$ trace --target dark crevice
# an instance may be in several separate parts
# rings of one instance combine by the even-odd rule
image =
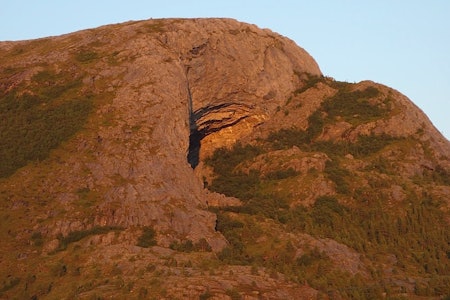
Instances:
[[[189,124],[190,128],[189,145],[187,157],[187,161],[194,170],[199,163],[201,143],[202,136],[198,129],[194,112],[193,111],[193,102],[189,83],[188,76],[188,69],[186,69],[185,75],[186,79],[186,83],[188,95]]]
[[[191,130],[191,131],[189,139],[189,149],[187,157],[188,162],[194,170],[196,167],[199,163],[200,156],[200,152],[202,136],[200,132],[196,130]]]

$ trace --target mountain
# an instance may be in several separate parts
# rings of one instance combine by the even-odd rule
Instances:
[[[292,41],[269,30],[228,19],[161,19],[110,25],[60,36],[19,42],[0,42],[0,237],[0,299],[375,299],[380,298],[437,299],[450,295],[449,231],[450,185],[450,145],[419,108],[397,90],[369,81],[348,84],[323,75],[314,59]]]

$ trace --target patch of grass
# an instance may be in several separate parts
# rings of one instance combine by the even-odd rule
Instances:
[[[305,131],[300,130],[296,128],[291,128],[287,129],[281,129],[278,131],[270,133],[267,139],[273,148],[277,150],[284,149],[289,149],[295,146],[302,146],[308,143],[308,139]]]
[[[221,232],[229,242],[229,246],[228,246],[221,251],[218,256],[221,260],[227,263],[234,264],[247,264],[251,263],[246,256],[244,243],[242,237],[240,233],[245,224],[223,213],[219,213],[217,216],[216,226],[216,230]]]
[[[192,251],[199,252],[211,252],[212,250],[206,239],[202,238],[197,242],[195,243],[191,241],[193,240],[187,240],[180,242],[175,241],[171,243],[169,247],[174,250],[182,252],[194,252]]]
[[[2,281],[2,285],[0,289],[0,295],[5,292],[12,289],[13,288],[19,284],[21,280],[20,278],[13,276],[9,276],[4,280]]]
[[[423,180],[428,183],[432,183],[431,182],[442,185],[450,186],[450,172],[446,170],[446,169],[439,165],[438,165],[432,170],[424,170]]]
[[[348,182],[351,175],[351,173],[345,169],[341,167],[340,167],[339,163],[335,160],[328,160],[327,162],[326,160],[325,170],[324,170],[328,178],[333,181],[336,185],[336,191],[341,194],[348,195],[350,192],[350,188]]]
[[[300,94],[311,88],[316,86],[318,82],[325,82],[325,78],[323,76],[319,76],[315,75],[307,74],[307,79],[303,81],[303,86],[300,88],[294,91],[294,94]]]
[[[314,122],[314,126],[309,128],[305,131],[296,128],[282,129],[276,132],[272,132],[268,137],[266,143],[269,143],[273,149],[289,149],[296,146],[305,151],[318,151],[326,153],[329,157],[335,157],[342,156],[349,153],[358,158],[365,157],[375,153],[392,144],[403,140],[403,138],[393,137],[385,134],[379,135],[362,135],[358,137],[357,141],[353,143],[346,141],[335,142],[329,141],[314,141],[314,139],[322,130],[323,122],[313,120],[320,118],[315,114],[313,114],[310,121]]]
[[[378,152],[389,145],[404,139],[402,138],[395,137],[384,134],[380,135],[363,135],[359,136],[356,143],[350,143],[347,145],[349,153],[358,158],[367,156]]]
[[[86,120],[90,112],[92,105],[90,101],[86,100],[73,100],[65,102],[55,107],[44,108],[42,109],[33,105],[25,102],[13,104],[12,108],[4,110],[0,107],[0,118],[2,118],[0,125],[0,139],[3,143],[0,147],[0,156],[3,158],[0,164],[0,177],[7,177],[14,173],[17,169],[25,165],[30,161],[42,160],[48,157],[50,151],[58,146],[64,141],[68,139],[80,129]]]
[[[78,201],[76,201],[76,204],[80,206],[80,207],[89,208],[96,204],[100,198],[98,193],[95,191],[90,190],[88,187],[84,187],[77,190],[76,192],[79,197]]]
[[[238,144],[230,149],[223,148],[216,151],[213,156],[207,159],[206,163],[214,168],[214,172],[218,175],[208,187],[211,190],[230,196],[236,197],[240,199],[244,202],[244,206],[230,209],[236,209],[242,212],[253,214],[258,214],[277,219],[282,211],[288,209],[287,195],[281,191],[277,191],[274,186],[278,181],[297,176],[299,173],[292,169],[284,170],[277,170],[268,174],[264,178],[259,171],[253,169],[248,172],[242,172],[236,168],[245,161],[250,161],[263,151],[263,148],[249,145],[245,146]]]
[[[156,233],[154,229],[152,227],[146,226],[144,227],[143,227],[141,235],[138,239],[137,246],[144,248],[148,248],[157,244],[155,237],[156,237]]]
[[[148,33],[160,33],[165,32],[165,25],[163,20],[153,20],[151,24],[147,24],[145,27]]]
[[[11,59],[15,60],[18,56],[25,55],[31,52],[31,51],[35,51],[40,54],[44,55],[53,50],[51,38],[41,38],[39,39],[32,40],[25,42],[23,42],[12,47],[12,49],[5,51],[6,50],[1,51],[0,55],[0,62],[7,62]]]
[[[246,200],[250,199],[255,191],[255,187],[259,182],[259,172],[253,170],[248,174],[243,173],[234,169],[242,162],[251,159],[262,153],[262,149],[258,147],[249,145],[243,146],[238,143],[232,149],[222,148],[216,150],[212,156],[206,159],[206,164],[213,166],[215,173],[221,175],[214,179],[210,187],[210,189],[226,195],[237,195],[242,200]]]
[[[59,246],[56,250],[56,252],[66,250],[69,244],[79,241],[89,236],[96,235],[105,234],[110,232],[113,231],[117,232],[118,231],[122,231],[123,229],[122,227],[114,226],[95,226],[90,229],[70,232],[67,236],[62,236],[61,234],[58,238],[59,242]]]
[[[264,152],[259,146],[245,145],[245,146],[240,143],[236,143],[231,149],[224,148],[220,148],[215,151],[212,156],[207,158],[206,161],[207,164],[214,166],[215,171],[219,174],[224,173],[233,173],[236,166],[244,161],[249,160]]]
[[[337,117],[341,117],[345,120],[353,124],[364,123],[381,118],[388,112],[377,104],[373,104],[368,100],[375,97],[380,94],[379,90],[374,87],[369,87],[364,90],[349,91],[346,89],[341,89],[333,96],[325,100],[322,104],[321,109],[327,113],[330,120],[333,120]]]
[[[226,291],[226,295],[228,295],[231,299],[232,300],[239,300],[243,299],[239,292],[236,289],[232,288],[231,289],[227,289]]]
[[[311,150],[310,146],[313,142],[313,141],[322,131],[325,123],[321,115],[322,113],[319,111],[315,111],[308,119],[309,126],[305,131],[294,127],[286,129],[281,129],[278,131],[270,133],[266,141],[271,144],[272,148],[277,149],[288,149],[294,146],[301,147],[307,150]]]
[[[230,29],[228,32],[233,35],[238,35],[241,31],[238,29]]]
[[[212,296],[213,298],[213,294],[210,292],[209,287],[206,291],[201,294],[200,293],[199,300],[206,300],[211,298]]]
[[[40,161],[46,159],[52,150],[71,137],[84,125],[94,105],[91,100],[76,97],[76,92],[81,86],[81,82],[77,79],[66,78],[64,74],[57,74],[48,70],[37,73],[33,78],[31,86],[36,95],[24,91],[25,87],[19,87],[5,95],[0,101],[0,143],[0,155],[2,159],[0,163],[0,178],[10,176],[18,169],[24,166],[31,161]]]
[[[270,172],[265,175],[265,178],[271,180],[279,180],[286,179],[292,177],[298,176],[301,173],[291,168],[289,168],[285,170],[278,170]]]
[[[91,50],[83,49],[76,53],[75,58],[78,62],[85,64],[89,63],[99,58],[99,54],[96,52]]]
[[[41,232],[33,232],[33,234],[31,236],[31,240],[33,243],[33,245],[37,247],[41,247],[43,244],[44,240]]]
[[[391,162],[390,163],[387,159],[380,157],[377,158],[373,160],[372,160],[371,164],[364,168],[365,171],[370,171],[374,170],[380,173],[388,174],[389,175],[393,175],[394,173],[392,169]]]

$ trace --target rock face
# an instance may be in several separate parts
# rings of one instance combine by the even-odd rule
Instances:
[[[318,291],[304,284],[295,284],[277,273],[243,267],[214,265],[215,254],[230,243],[217,229],[216,214],[209,210],[210,206],[240,206],[240,200],[211,192],[203,187],[217,176],[204,162],[218,148],[231,146],[237,142],[254,144],[278,130],[295,128],[307,130],[311,116],[340,90],[323,77],[317,64],[309,54],[290,40],[275,33],[229,19],[166,19],[112,25],[61,36],[30,41],[0,43],[0,95],[39,95],[41,86],[51,87],[63,82],[80,82],[79,89],[62,92],[58,96],[92,99],[93,109],[83,128],[51,152],[45,160],[30,163],[0,181],[1,215],[7,220],[1,234],[10,242],[1,246],[1,270],[12,269],[15,277],[4,274],[4,286],[0,293],[21,290],[20,295],[56,297],[64,290],[50,288],[33,285],[31,278],[25,279],[23,273],[53,272],[63,287],[71,281],[65,275],[67,271],[93,279],[74,288],[73,292],[90,297],[97,295],[114,295],[118,289],[124,290],[124,282],[136,282],[129,289],[146,298],[148,289],[156,294],[181,298],[213,295],[226,300],[238,291],[251,290],[246,299],[309,299],[318,295]],[[361,135],[388,136],[400,138],[414,136],[417,142],[412,149],[407,147],[397,167],[406,177],[422,176],[431,170],[449,170],[450,145],[416,106],[399,92],[366,80],[349,88],[353,91],[363,91],[374,86],[379,92],[369,105],[382,107],[387,116],[360,121],[357,115],[328,122],[314,138],[318,141],[356,141]],[[304,151],[296,146],[264,154],[238,167],[246,174],[255,170],[265,176],[276,170],[292,170],[301,175],[292,184],[292,207],[302,204],[312,206],[318,197],[336,194],[335,183],[325,176],[310,175],[324,172],[327,163],[334,159],[321,151]],[[343,261],[349,261],[349,272],[354,276],[362,263],[359,255],[346,246],[330,239],[316,239],[297,236],[298,254],[312,245]],[[194,256],[177,253],[167,247],[187,241],[210,247],[213,252]],[[136,246],[143,228],[153,228],[158,246],[148,251]],[[392,201],[403,202],[406,196],[401,185],[393,185],[382,190]],[[344,167],[356,172],[370,164],[347,154]],[[450,188],[442,184],[434,193],[449,205]],[[103,275],[118,280],[112,285],[94,278],[97,266]],[[382,153],[386,161],[398,160],[398,147]],[[64,253],[68,243],[81,241],[79,247]],[[17,252],[21,247],[29,257],[16,266],[16,260],[25,256]],[[71,269],[75,255],[83,259],[78,268]],[[35,82],[46,74],[54,74],[54,79]],[[169,278],[166,283],[153,281],[161,274]],[[146,288],[145,281],[136,279],[138,275],[153,283],[151,288]],[[75,238],[76,234],[95,235],[89,239]],[[310,86],[311,78],[323,78],[320,82]],[[43,257],[48,263],[35,266]],[[45,244],[36,251],[33,244]],[[180,278],[190,275],[190,280],[183,282]],[[369,276],[364,266],[361,276]],[[211,276],[205,276],[204,270],[209,270]]]
[[[207,31],[199,33],[195,28],[187,28],[194,38],[187,45],[169,42],[180,39],[168,37],[168,47],[185,50],[181,58],[186,70],[186,75],[189,85],[193,124],[194,130],[198,131],[201,139],[203,139],[201,153],[211,154],[212,149],[226,145],[231,145],[242,136],[250,133],[256,125],[260,124],[274,112],[277,107],[283,103],[291,92],[299,83],[299,74],[307,74],[320,75],[320,70],[313,58],[291,41],[270,32],[261,30],[254,26],[240,24],[228,20],[219,25],[220,31],[214,32]],[[199,20],[194,23],[201,27],[210,20]]]
[[[196,239],[207,236],[211,239],[221,239],[214,231],[214,216],[205,211],[207,197],[187,160],[187,155],[197,157],[220,146],[232,144],[242,136],[249,133],[283,102],[289,93],[299,82],[298,74],[308,73],[319,75],[320,71],[312,57],[289,40],[269,31],[231,20],[194,19],[190,20],[158,20],[96,29],[40,41],[54,48],[9,60],[4,68],[18,64],[29,69],[46,62],[54,69],[62,69],[71,64],[70,59],[87,49],[98,54],[99,58],[80,67],[72,66],[75,72],[83,73],[86,88],[95,93],[102,89],[110,92],[108,103],[99,107],[95,113],[97,118],[110,118],[107,126],[101,125],[91,129],[87,135],[78,137],[77,146],[79,151],[66,165],[72,172],[64,172],[70,176],[58,175],[59,180],[73,180],[74,163],[86,172],[78,182],[69,183],[103,191],[93,224],[129,226],[140,225],[155,225],[159,232],[175,231],[176,235]],[[5,84],[7,90],[32,76],[26,72],[16,75],[17,81]],[[201,149],[189,144],[191,134],[202,140]],[[52,226],[53,236],[60,232],[68,234],[67,229]],[[2,49],[10,49],[11,43],[2,44]],[[219,248],[224,246],[223,242],[213,242]],[[87,152],[93,153],[94,157],[86,157]],[[195,145],[195,137],[190,141]]]

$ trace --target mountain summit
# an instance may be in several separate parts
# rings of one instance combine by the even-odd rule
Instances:
[[[163,19],[116,24],[55,37],[19,42],[0,42],[0,225],[0,298],[9,299],[126,299],[359,299],[389,297],[442,297],[450,294],[449,232],[450,184],[450,145],[419,108],[397,90],[369,81],[346,83],[323,76],[314,58],[292,41],[269,30],[228,19]]]

